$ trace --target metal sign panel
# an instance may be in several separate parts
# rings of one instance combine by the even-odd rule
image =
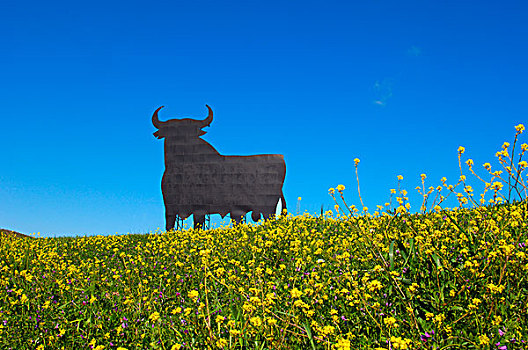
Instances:
[[[165,169],[161,186],[165,207],[166,230],[173,229],[177,216],[183,219],[193,215],[194,227],[204,227],[205,217],[210,214],[220,214],[223,218],[229,213],[232,219],[238,223],[251,210],[253,220],[258,221],[260,217],[269,218],[275,213],[277,202],[281,199],[283,210],[287,207],[282,190],[286,169],[283,155],[271,154],[244,156],[223,156],[210,144],[199,137],[207,133],[201,129],[210,125],[213,119],[212,109],[206,104],[209,114],[203,121],[188,118],[159,121],[158,113],[163,106],[158,108],[152,116],[152,124],[158,129],[153,135],[159,139],[164,139]]]

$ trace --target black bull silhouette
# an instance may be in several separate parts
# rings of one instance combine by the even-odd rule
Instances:
[[[206,119],[200,120],[186,118],[160,121],[158,117],[159,108],[153,113],[152,123],[158,130],[153,135],[159,139],[164,138],[165,168],[161,186],[165,207],[166,230],[174,229],[176,217],[184,219],[193,214],[195,228],[203,227],[206,214],[219,214],[224,218],[228,212],[232,219],[239,223],[248,212],[252,211],[252,219],[257,222],[262,215],[266,220],[275,213],[279,198],[282,202],[282,209],[286,210],[286,204],[282,189],[286,171],[286,166],[282,155],[272,154],[245,156],[223,156],[210,144],[199,137],[207,133],[201,129],[210,125],[213,119],[212,109],[207,105],[209,113]]]

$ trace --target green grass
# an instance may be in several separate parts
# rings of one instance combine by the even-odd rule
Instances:
[[[66,348],[147,349],[197,348],[266,349],[388,348],[389,341],[393,348],[487,348],[499,342],[510,349],[523,348],[528,340],[528,292],[527,205],[523,203],[418,214],[401,214],[339,218],[325,217],[288,217],[255,226],[244,225],[234,228],[124,236],[32,239],[4,236],[1,243],[0,336],[2,349]]]

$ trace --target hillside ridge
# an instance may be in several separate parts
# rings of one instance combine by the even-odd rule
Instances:
[[[4,234],[14,235],[20,237],[32,238],[30,236],[14,231],[6,229],[0,228],[0,233],[6,233]]]

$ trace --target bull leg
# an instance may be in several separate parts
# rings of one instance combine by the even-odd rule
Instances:
[[[176,214],[171,214],[167,213],[165,214],[166,224],[166,231],[170,231],[170,230],[174,229],[174,227],[176,219]]]
[[[236,210],[230,213],[231,220],[235,222],[235,224],[240,224],[243,220],[243,216],[246,214],[242,211]]]
[[[272,210],[268,209],[263,212],[263,217],[265,221],[270,220],[273,218],[274,218],[275,212]]]
[[[197,213],[193,214],[194,224],[194,229],[200,229],[198,228],[204,229],[205,227],[205,215],[201,214],[195,214]]]

